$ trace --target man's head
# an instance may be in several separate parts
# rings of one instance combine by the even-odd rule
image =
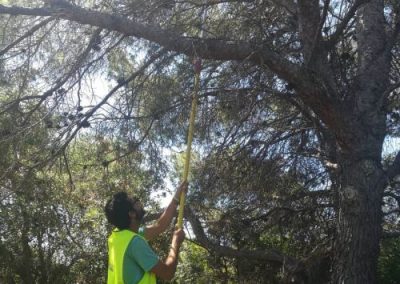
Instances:
[[[142,222],[145,212],[140,201],[136,198],[130,198],[126,192],[119,192],[114,194],[112,198],[106,202],[105,211],[107,221],[121,230],[129,228],[132,223],[140,224]]]

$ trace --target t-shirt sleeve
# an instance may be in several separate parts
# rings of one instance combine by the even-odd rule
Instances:
[[[157,264],[159,259],[158,257],[148,244],[142,237],[137,236],[133,238],[133,239],[129,245],[128,250],[129,250],[129,254],[133,257],[137,264],[145,271],[149,271]]]

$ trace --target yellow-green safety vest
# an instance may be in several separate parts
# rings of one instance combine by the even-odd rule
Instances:
[[[108,239],[109,260],[108,263],[108,273],[107,284],[124,284],[123,273],[123,262],[125,253],[131,240],[136,236],[141,237],[141,236],[129,230],[122,230],[120,231],[114,230]],[[138,284],[156,284],[156,277],[154,273],[149,272],[145,272],[142,278]]]

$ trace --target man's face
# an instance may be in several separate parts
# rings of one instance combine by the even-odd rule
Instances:
[[[133,212],[135,213],[136,219],[140,224],[143,220],[143,218],[146,213],[146,212],[143,208],[143,206],[139,200],[130,199],[133,207]]]

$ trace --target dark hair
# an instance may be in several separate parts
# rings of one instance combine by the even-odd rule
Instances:
[[[126,192],[119,192],[114,194],[112,198],[108,200],[105,206],[105,212],[108,222],[115,226],[121,230],[129,228],[130,223],[129,212],[134,209],[133,207],[132,200],[128,196]]]

